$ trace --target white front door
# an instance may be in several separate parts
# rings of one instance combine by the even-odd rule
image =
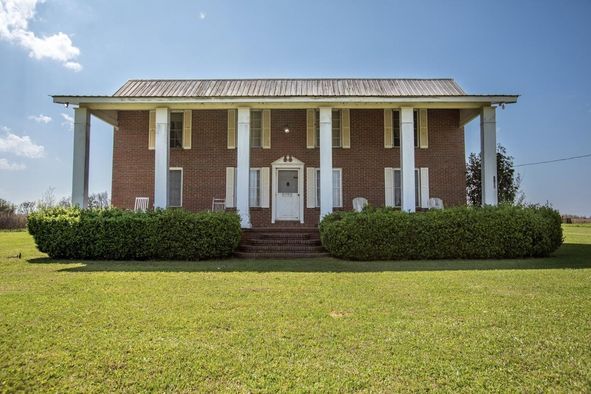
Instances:
[[[300,220],[300,205],[301,191],[299,190],[301,171],[300,169],[277,169],[276,207],[276,220]]]

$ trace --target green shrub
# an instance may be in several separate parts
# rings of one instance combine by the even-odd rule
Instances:
[[[192,213],[179,209],[158,210],[142,213],[110,208],[106,209],[51,208],[29,214],[28,228],[40,251],[47,253],[52,258],[105,259],[120,260],[166,259],[171,260],[196,260],[230,256],[239,244],[241,234],[239,217],[234,213],[217,212],[213,213]]]
[[[372,208],[359,212],[335,212],[325,217],[320,224],[321,242],[330,254],[336,257],[353,260],[443,259],[467,259],[539,257],[548,256],[562,244],[562,230],[559,212],[547,207],[500,206],[477,208],[455,208],[417,213],[406,213],[391,209]]]

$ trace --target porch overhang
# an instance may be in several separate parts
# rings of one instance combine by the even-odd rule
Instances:
[[[411,106],[415,108],[468,109],[477,109],[487,106],[495,106],[516,103],[519,95],[469,95],[447,96],[434,96],[370,97],[298,97],[224,97],[206,98],[184,97],[124,97],[102,96],[79,96],[53,95],[53,102],[66,105],[74,105],[92,110],[108,111],[117,110],[150,110],[160,107],[165,106],[171,109],[222,109],[243,107],[262,108],[314,108],[321,107],[344,108],[364,108],[368,109],[397,108]]]

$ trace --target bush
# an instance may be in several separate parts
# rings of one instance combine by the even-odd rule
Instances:
[[[353,260],[443,259],[470,259],[539,257],[548,256],[562,244],[562,231],[559,212],[547,207],[532,206],[528,207],[508,206],[468,208],[454,208],[442,210],[434,210],[422,213],[407,213],[389,209],[379,209],[373,208],[359,212],[335,212],[325,217],[320,224],[321,242],[330,254],[336,257]]]
[[[241,234],[239,217],[234,213],[217,212],[213,213],[192,213],[179,209],[158,210],[144,213],[128,211],[113,208],[105,209],[51,208],[29,214],[28,228],[36,243],[39,250],[46,253],[53,258],[132,260],[155,259],[182,260],[196,260],[229,256],[238,246]]]
[[[22,214],[17,214],[13,212],[9,213],[4,212],[0,212],[0,230],[10,230],[25,229],[27,226],[27,216]]]

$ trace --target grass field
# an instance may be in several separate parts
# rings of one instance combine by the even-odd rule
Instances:
[[[544,259],[479,261],[345,262],[331,259],[292,261],[129,262],[51,261],[35,249],[32,239],[26,232],[0,232],[0,391],[128,391],[226,391],[230,392],[325,391],[520,391],[535,392],[551,390],[584,392],[591,390],[591,225],[565,225],[566,244],[552,257]]]

